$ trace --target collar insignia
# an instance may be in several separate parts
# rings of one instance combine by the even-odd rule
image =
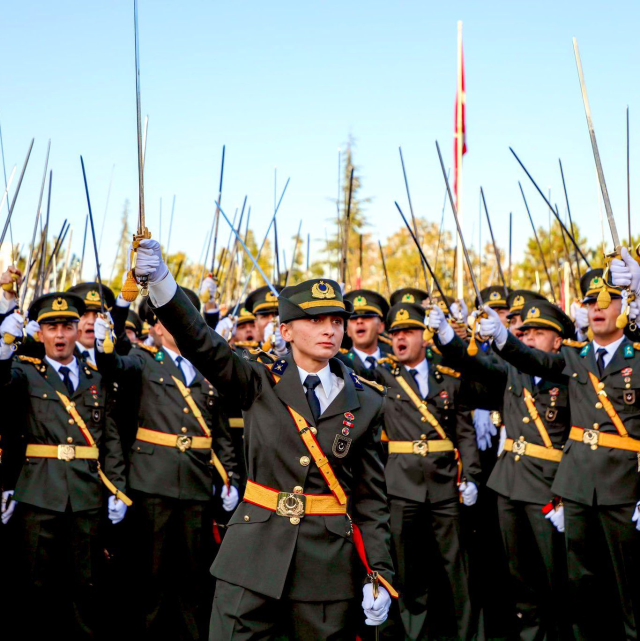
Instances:
[[[363,386],[358,377],[353,371],[350,371],[349,373],[354,384],[357,390],[364,390]]]
[[[627,358],[633,358],[634,356],[634,349],[632,344],[626,344],[624,348],[624,357]]]

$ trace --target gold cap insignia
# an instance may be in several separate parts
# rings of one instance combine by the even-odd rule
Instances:
[[[540,312],[539,308],[535,307],[533,307],[528,311],[526,319],[534,319],[539,318],[541,313]]]
[[[99,292],[95,290],[92,290],[87,293],[86,297],[86,301],[89,302],[100,302],[100,297]]]
[[[323,281],[319,281],[313,285],[311,292],[312,297],[322,299],[330,299],[335,298],[335,291],[331,285]]]
[[[438,306],[445,312],[449,311],[448,310],[448,308],[446,302],[442,300],[441,300],[439,301],[438,302]]]
[[[520,295],[519,295],[517,296],[516,296],[513,302],[513,306],[516,307],[520,307],[524,305],[525,304],[525,300],[524,296]]]
[[[240,309],[239,316],[241,317],[245,317],[251,315],[246,308],[245,309],[244,307]]]
[[[277,302],[277,297],[270,291],[268,291],[265,298],[266,302]]]
[[[363,296],[357,296],[354,300],[354,307],[359,308],[359,307],[363,307],[367,305],[367,301],[365,297]]]
[[[409,293],[407,293],[403,295],[402,300],[401,302],[410,303],[415,303],[415,299],[413,295]]]
[[[603,287],[603,281],[601,277],[597,276],[595,276],[590,282],[589,289],[599,289]]]
[[[495,292],[491,292],[490,296],[490,300],[496,300],[500,299],[500,295],[498,292],[494,291]]]
[[[395,316],[394,322],[403,322],[409,319],[410,316],[408,311],[404,309],[399,309]]]
[[[53,300],[52,305],[52,310],[55,311],[64,311],[68,310],[68,304],[67,302],[64,298],[60,297]]]

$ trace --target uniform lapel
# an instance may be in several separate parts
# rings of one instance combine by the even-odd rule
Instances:
[[[69,393],[67,389],[60,376],[54,367],[45,359],[43,359],[43,363],[46,365],[46,369],[43,375],[45,379],[56,391],[61,393],[68,397],[69,397]]]
[[[343,363],[336,359],[330,361],[332,372],[344,380],[344,386],[337,396],[320,416],[320,421],[338,414],[343,414],[359,408],[360,404],[354,382]]]
[[[280,379],[274,387],[275,393],[282,402],[291,407],[303,416],[311,425],[316,425],[310,409],[300,377],[298,369],[290,353],[283,359],[288,363]]]
[[[413,376],[409,372],[405,365],[400,365],[400,376],[406,380],[409,384],[413,391],[422,399],[422,394],[418,386],[416,381]],[[430,392],[432,388],[432,382],[435,387],[436,382],[432,375],[431,368],[429,368],[429,380]]]
[[[94,383],[93,375],[87,375],[86,371],[89,370],[91,373],[89,366],[80,361],[78,362],[79,370],[79,382],[77,387],[74,392],[73,397],[79,396]]]
[[[583,358],[586,366],[588,370],[592,373],[598,378],[600,378],[600,374],[597,365],[596,360],[595,349],[593,343],[594,342],[590,342],[587,354]]]
[[[624,339],[618,347],[611,360],[608,364],[603,373],[603,379],[618,372],[629,365],[625,355],[625,347],[628,345],[632,345],[630,341],[625,337]]]

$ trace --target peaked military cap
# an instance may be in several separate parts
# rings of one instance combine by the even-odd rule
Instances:
[[[256,316],[252,313],[247,310],[246,307],[240,307],[238,313],[238,317],[236,321],[236,325],[240,325],[244,324],[248,322],[253,322],[256,320]]]
[[[354,310],[350,301],[344,300],[340,287],[336,281],[328,279],[310,279],[293,286],[285,287],[280,294],[278,301],[279,316],[281,322],[287,322],[298,319],[310,318],[321,315],[338,315],[348,319]]]
[[[142,298],[138,310],[138,314],[140,318],[143,323],[143,330],[144,328],[144,323],[151,327],[153,327],[157,322],[157,317],[154,310],[152,308],[149,303],[149,298]]]
[[[85,312],[85,305],[82,298],[75,294],[68,292],[54,292],[42,296],[35,300],[30,306],[28,315],[31,320],[34,320],[41,324],[65,322],[77,322]]]
[[[526,303],[522,308],[521,315],[523,322],[519,329],[523,331],[530,328],[537,328],[554,330],[564,339],[572,339],[575,335],[575,328],[572,320],[558,307],[547,300],[539,300],[533,299]]]
[[[263,286],[251,292],[247,297],[245,303],[245,307],[248,312],[255,315],[264,314],[278,313],[278,297],[276,297],[268,286]],[[281,292],[283,288],[274,284],[276,291]]]
[[[69,288],[67,292],[75,294],[81,297],[85,303],[85,312],[93,311],[97,312],[101,311],[100,292],[100,285],[96,282],[83,282]],[[115,296],[112,290],[103,284],[102,287],[102,294],[104,301],[104,306],[106,310],[110,310],[115,305]]]
[[[434,294],[433,302],[439,306],[442,311],[446,314],[450,311],[451,305],[455,302],[453,298],[449,296],[445,296],[444,301],[442,298],[439,294]]]
[[[371,290],[363,289],[358,289],[345,294],[344,299],[350,301],[353,306],[353,310],[352,318],[361,317],[369,317],[378,316],[384,320],[389,310],[389,305],[385,298],[378,293]]]
[[[507,298],[507,305],[509,308],[509,312],[506,318],[510,318],[517,315],[520,315],[525,304],[534,300],[547,300],[546,297],[539,293],[534,291],[523,289],[520,289],[510,292]]]
[[[426,326],[424,322],[425,310],[420,303],[407,303],[401,302],[392,306],[388,313],[386,326],[389,333],[406,329],[420,329],[424,330]]]
[[[397,290],[391,294],[390,301],[392,307],[401,302],[414,304],[415,303],[420,304],[424,301],[429,299],[429,295],[426,291],[416,288],[407,287]]]
[[[130,329],[134,331],[137,337],[141,337],[143,327],[141,319],[135,311],[129,309],[128,312],[127,319],[125,323],[125,328]]]
[[[492,286],[486,287],[480,291],[483,303],[494,309],[508,309],[507,297],[511,292],[510,288],[506,288],[506,294],[504,286],[498,285],[494,285]],[[478,305],[481,301],[477,301]]]
[[[580,280],[580,285],[583,296],[583,303],[592,302],[596,299],[601,289],[606,286],[607,291],[609,292],[612,298],[621,298],[621,288],[617,288],[605,282],[603,278],[603,268],[598,268],[587,271]]]

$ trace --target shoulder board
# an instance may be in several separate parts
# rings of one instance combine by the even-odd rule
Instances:
[[[436,367],[438,371],[444,374],[451,376],[455,378],[459,378],[461,377],[461,373],[451,368],[445,366],[439,365],[436,366]]]
[[[132,346],[136,348],[142,349],[154,355],[159,351],[158,348],[142,343],[136,343]]]
[[[271,364],[265,364],[271,370],[273,374],[280,376],[283,375],[288,366],[288,362],[284,359],[280,359]]]
[[[275,362],[278,358],[272,354],[263,350],[259,348],[254,349],[250,349],[248,350],[251,355],[257,357],[257,361],[263,358],[271,362]]]
[[[433,352],[441,356],[442,356],[442,353],[434,343],[432,346],[431,344],[431,348]]]
[[[339,351],[339,353],[343,354],[347,354],[349,351],[349,350],[344,348],[340,348]]]
[[[19,355],[18,358],[21,362],[27,362],[31,363],[35,365],[40,365],[42,362],[42,360],[37,358],[21,355]]]
[[[259,343],[256,341],[239,341],[234,343],[234,347],[238,347],[248,349],[252,349],[259,348]]]
[[[393,355],[389,355],[382,358],[378,359],[378,364],[379,364],[386,365],[384,364],[396,365],[397,361],[396,359]]]
[[[635,342],[634,344],[633,342],[633,346],[636,350],[640,351],[640,342]]]
[[[563,341],[563,345],[576,348],[582,348],[588,344],[588,342],[586,341],[577,341],[569,339],[564,339]],[[640,346],[636,348],[640,350]],[[636,345],[640,345],[640,344],[636,344]]]
[[[379,335],[378,337],[378,341],[384,343],[388,345],[392,345],[392,343],[391,339],[386,336],[382,335]]]
[[[95,371],[98,371],[98,369],[96,365],[93,362],[89,361],[84,361],[84,364],[85,366],[90,368]]]
[[[386,387],[375,382],[356,375],[356,378],[362,383],[374,389],[384,396],[388,392]]]

